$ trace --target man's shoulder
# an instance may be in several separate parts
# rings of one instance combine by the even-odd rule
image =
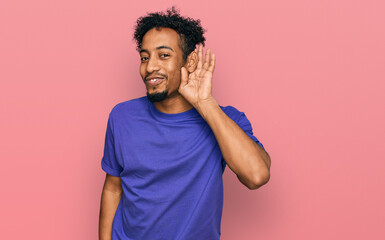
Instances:
[[[241,112],[236,108],[233,106],[227,105],[229,106],[223,106],[219,105],[223,112],[234,121],[237,122],[241,116],[243,112]]]
[[[219,105],[222,110],[227,113],[239,112],[239,110],[233,106],[227,105],[229,106],[223,106]]]
[[[140,97],[121,102],[117,103],[112,109],[110,114],[112,115],[116,115],[129,114],[136,113],[144,110],[148,108],[145,107],[148,105],[148,100],[146,96],[142,96],[144,97]]]

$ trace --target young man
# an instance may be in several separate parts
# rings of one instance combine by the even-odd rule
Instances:
[[[270,158],[257,138],[253,136],[251,124],[243,113],[230,106],[225,107],[219,106],[211,94],[211,85],[215,62],[215,56],[208,49],[203,57],[204,32],[199,21],[182,17],[174,8],[164,13],[153,13],[138,19],[134,36],[141,58],[140,73],[147,90],[147,96],[119,103],[112,110],[109,116],[106,133],[104,154],[101,165],[106,174],[106,178],[102,193],[99,228],[99,239],[126,239],[145,240],[149,239],[208,240],[216,240],[220,238],[220,227],[223,203],[223,188],[222,175],[226,165],[236,174],[241,183],[250,189],[256,189],[267,183],[270,177]]]

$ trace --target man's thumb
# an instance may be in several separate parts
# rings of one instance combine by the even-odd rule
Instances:
[[[187,85],[188,80],[188,76],[187,69],[184,67],[182,67],[181,70],[181,82],[180,87],[182,88],[186,85]]]

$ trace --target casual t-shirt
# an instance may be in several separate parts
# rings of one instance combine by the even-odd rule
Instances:
[[[195,240],[199,239],[210,240],[218,240],[220,236],[220,228],[223,205],[223,184],[222,177],[226,164],[212,130],[195,108],[181,113],[169,114],[161,112],[145,96],[117,104],[110,112],[106,132],[104,153],[101,163],[102,169],[107,173],[121,178],[123,193],[115,214],[112,230],[112,239],[131,240],[148,240]],[[255,141],[262,147],[264,147],[253,134],[251,125],[244,113],[231,106],[219,107],[233,120]]]

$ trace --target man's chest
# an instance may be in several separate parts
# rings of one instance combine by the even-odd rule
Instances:
[[[171,171],[176,171],[183,172],[184,169],[189,169],[201,167],[209,161],[214,158],[218,159],[221,155],[218,144],[212,131],[206,123],[186,122],[182,124],[155,123],[148,121],[138,121],[134,123],[121,124],[115,131],[115,147],[118,160],[122,163],[125,172],[124,174],[134,173],[138,175],[144,175],[158,172],[167,171],[169,175]]]

